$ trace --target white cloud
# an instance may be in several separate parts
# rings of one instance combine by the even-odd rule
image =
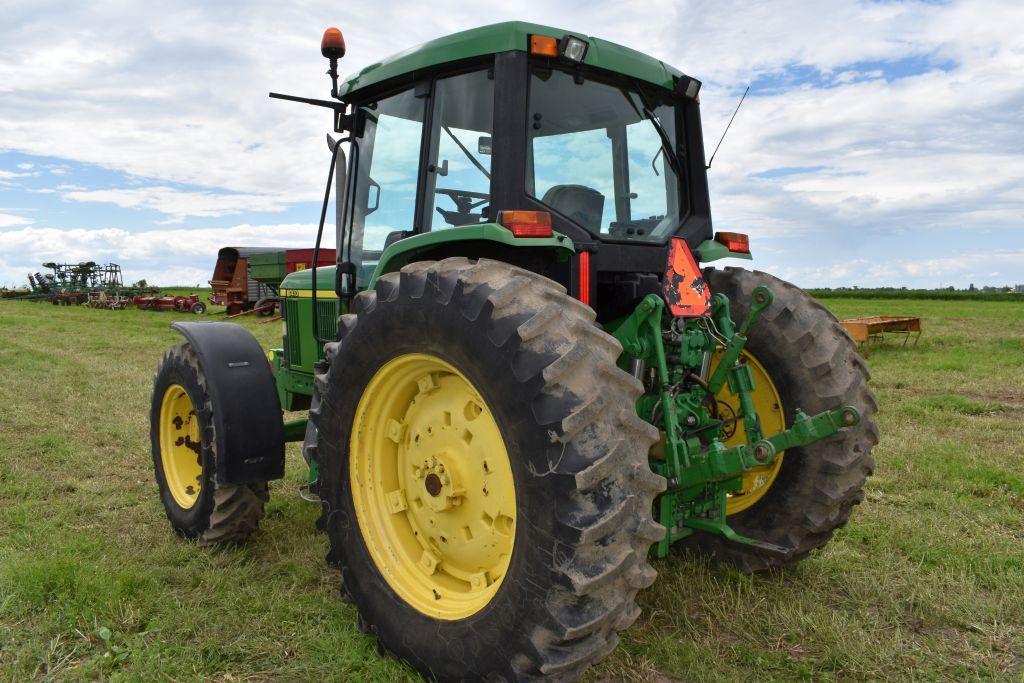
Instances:
[[[10,214],[0,213],[0,228],[4,228],[12,226],[24,225],[28,225],[34,222],[32,219],[25,218],[21,216]]]
[[[105,202],[124,208],[143,208],[155,210],[168,215],[177,223],[187,217],[216,217],[239,214],[248,211],[264,211],[275,212],[284,210],[288,204],[283,198],[269,195],[257,194],[231,194],[181,190],[162,186],[128,189],[85,190],[77,189],[67,192],[64,197],[70,200],[82,202]]]

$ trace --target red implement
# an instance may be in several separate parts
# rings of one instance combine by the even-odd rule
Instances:
[[[196,314],[201,314],[205,312],[206,308],[205,304],[199,300],[198,296],[193,293],[188,296],[166,296],[162,297],[142,296],[133,297],[132,303],[142,310],[190,312]]]

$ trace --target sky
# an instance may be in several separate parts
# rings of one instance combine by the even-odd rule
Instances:
[[[227,245],[311,246],[330,155],[324,140],[331,116],[323,110],[267,99],[268,90],[326,98],[329,84],[317,44],[326,25],[341,26],[349,49],[339,68],[345,75],[414,44],[483,24],[518,19],[560,27],[639,49],[700,79],[705,145],[710,154],[747,84],[751,90],[709,172],[714,227],[750,234],[755,267],[803,286],[976,286],[1024,283],[1024,3],[1012,0],[969,0],[949,2],[740,2],[712,1],[586,2],[553,0],[528,7],[506,0],[485,3],[434,2],[162,2],[0,0],[0,285],[18,285],[45,260],[120,262],[127,278],[165,285],[206,284],[219,247]]]

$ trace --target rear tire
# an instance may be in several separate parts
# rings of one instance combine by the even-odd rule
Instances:
[[[437,262],[417,262],[379,279],[375,289],[356,296],[356,313],[339,318],[339,342],[326,344],[327,367],[321,366],[315,380],[321,404],[309,412],[319,435],[316,449],[323,513],[318,525],[330,537],[329,563],[341,569],[343,598],[357,605],[361,629],[376,636],[380,645],[430,678],[443,680],[572,678],[607,655],[618,643],[618,633],[637,618],[636,592],[652,583],[656,574],[645,558],[650,545],[666,533],[651,517],[652,498],[665,487],[664,479],[651,472],[646,457],[657,431],[637,417],[634,406],[642,386],[615,364],[622,347],[594,325],[594,310],[567,296],[563,287],[534,273],[501,262],[452,258]],[[451,365],[475,387],[500,431],[514,483],[514,545],[498,589],[474,612],[460,618],[435,618],[402,598],[370,552],[351,489],[366,480],[353,479],[350,470],[353,422],[368,384],[386,370],[390,360],[426,353]]]
[[[846,524],[854,507],[864,499],[863,487],[874,466],[871,450],[878,442],[879,434],[871,416],[878,410],[874,394],[868,387],[869,371],[852,340],[829,311],[798,287],[765,273],[737,268],[703,270],[711,291],[729,296],[731,317],[738,322],[746,318],[754,288],[761,285],[771,288],[775,299],[751,328],[746,348],[761,362],[781,396],[787,424],[791,426],[795,407],[811,415],[850,404],[859,410],[862,421],[814,444],[785,451],[777,477],[763,497],[750,507],[729,517],[729,524],[741,534],[796,550],[787,560],[750,546],[726,542],[716,536],[699,533],[678,544],[751,573],[795,564],[830,541],[835,531]]]
[[[156,372],[151,408],[151,444],[155,475],[166,514],[174,530],[183,537],[196,540],[202,545],[244,541],[255,531],[264,515],[264,505],[270,499],[268,482],[248,484],[217,484],[215,476],[216,469],[215,436],[208,385],[197,355],[186,341],[173,346],[165,352]],[[176,440],[194,444],[194,438],[198,438],[195,471],[187,466],[176,467],[166,452],[172,451]],[[179,396],[180,404],[188,407],[175,416],[164,409],[168,394],[180,391],[187,395],[187,402]],[[170,441],[162,439],[162,432],[170,435]]]

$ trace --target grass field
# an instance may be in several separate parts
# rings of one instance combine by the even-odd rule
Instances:
[[[268,680],[403,680],[415,677],[403,664],[378,656],[373,641],[357,632],[354,610],[337,599],[337,575],[323,563],[327,542],[313,530],[317,508],[297,496],[305,471],[293,444],[286,480],[274,482],[266,521],[245,547],[210,550],[178,540],[166,523],[153,480],[147,433],[151,376],[163,348],[179,340],[168,324],[184,315],[134,311],[115,312],[0,301],[0,648],[0,679],[57,678]],[[923,316],[925,331],[917,350],[877,347],[869,359],[881,411],[877,419],[883,435],[864,503],[828,547],[783,576],[751,577],[679,555],[655,562],[660,579],[640,597],[644,613],[613,655],[588,676],[592,680],[904,679],[1023,678],[1024,661],[1024,306],[1010,303],[828,300],[839,317],[879,313]],[[280,325],[240,318],[266,346],[279,345]]]

